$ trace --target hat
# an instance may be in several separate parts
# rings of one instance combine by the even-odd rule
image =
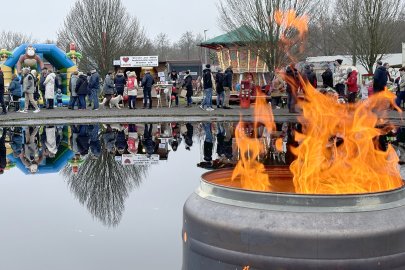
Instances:
[[[89,71],[92,73],[96,73],[97,72],[96,69],[93,69]]]
[[[205,68],[206,67],[208,69],[212,66],[210,64],[206,64]]]
[[[80,71],[81,72],[78,72],[79,77],[80,76],[85,74],[84,73]]]
[[[38,75],[37,74],[37,72],[34,68],[32,71],[31,69],[31,74],[34,76]]]
[[[349,67],[347,70],[348,74],[349,73],[353,71],[352,68]]]
[[[336,59],[338,60],[334,60],[340,64],[338,65],[341,65],[343,61],[342,59]]]
[[[378,60],[377,63],[377,65],[381,65],[380,66],[383,64],[381,60]]]

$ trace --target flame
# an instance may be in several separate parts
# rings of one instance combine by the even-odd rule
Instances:
[[[392,106],[399,110],[394,103],[395,95],[386,90],[371,97],[366,101],[353,104],[340,104],[335,96],[321,93],[300,77],[300,85],[293,78],[282,73],[284,79],[293,85],[293,95],[302,86],[306,99],[298,101],[298,106],[302,108],[303,114],[298,120],[302,126],[302,133],[295,132],[295,139],[298,143],[298,148],[291,149],[297,158],[289,167],[292,173],[295,192],[302,194],[355,194],[386,191],[401,187],[403,183],[399,173],[398,162],[399,158],[390,144],[385,151],[381,150],[378,142],[379,136],[384,135],[389,126],[384,120],[387,109]],[[261,191],[271,191],[276,185],[276,179],[271,180],[263,165],[258,161],[264,150],[264,145],[258,138],[257,130],[259,126],[264,125],[268,132],[275,131],[274,118],[271,110],[258,88],[256,104],[254,109],[255,119],[255,134],[251,137],[247,136],[244,129],[245,125],[241,120],[235,132],[236,141],[240,150],[240,160],[232,173],[232,181],[240,180],[242,188]],[[293,61],[293,57],[288,53],[297,40],[289,37],[289,30],[294,29],[298,30],[298,39],[304,36],[307,30],[307,16],[298,17],[294,11],[283,12],[277,11],[274,16],[274,20],[280,27],[282,32],[281,39],[285,46],[286,55]],[[282,149],[282,141],[277,139],[275,145],[278,150]]]
[[[380,114],[387,109],[388,104],[394,105],[394,95],[390,91],[385,91],[373,96],[366,102],[357,103],[353,105],[338,103],[335,97],[321,94],[308,83],[303,83],[305,90],[305,100],[299,102],[304,114],[299,120],[303,126],[302,134],[297,133],[295,138],[299,142],[299,146],[293,151],[297,158],[291,165],[290,169],[294,176],[293,181],[297,193],[312,194],[351,194],[377,192],[395,189],[402,186],[402,182],[398,168],[398,157],[392,146],[388,145],[387,151],[379,150],[378,136],[384,135],[384,131],[376,127],[381,123]]]
[[[264,145],[262,141],[257,138],[257,126],[262,123],[268,131],[275,130],[274,119],[271,108],[266,102],[266,98],[260,91],[256,91],[257,95],[256,99],[256,103],[254,111],[255,119],[255,124],[253,138],[247,136],[244,128],[245,124],[241,119],[235,131],[235,137],[240,153],[240,159],[235,168],[232,175],[232,181],[234,181],[240,176],[241,187],[249,190],[266,191],[270,190],[270,184],[268,175],[263,164],[258,161],[260,154],[264,152]]]

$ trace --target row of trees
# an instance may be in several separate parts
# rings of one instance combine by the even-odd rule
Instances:
[[[289,64],[292,55],[299,57],[308,56],[344,54],[353,55],[353,63],[358,62],[370,72],[375,62],[382,58],[384,54],[401,51],[401,42],[405,41],[405,33],[403,29],[405,22],[405,1],[391,0],[334,0],[330,1],[310,0],[220,0],[219,8],[222,30],[236,32],[244,43],[260,52],[260,56],[272,70]],[[279,10],[287,11],[294,10],[280,19]],[[308,29],[303,29],[301,21],[308,19]],[[306,44],[306,49],[302,50],[302,44]]]

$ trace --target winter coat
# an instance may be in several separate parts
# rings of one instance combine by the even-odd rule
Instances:
[[[10,84],[8,89],[12,96],[21,97],[22,95],[22,90],[20,82],[17,76]]]
[[[215,77],[216,87],[217,93],[222,93],[224,90],[223,84],[224,82],[224,74],[219,72],[218,72]]]
[[[315,88],[317,88],[317,78],[315,72],[313,71],[309,68],[305,68],[304,72],[303,77],[308,80],[309,83]]]
[[[54,87],[55,92],[57,92],[57,90],[62,88],[62,80],[60,75],[59,74],[55,74]]]
[[[56,129],[53,125],[52,127],[44,127],[44,131],[41,137],[42,144],[44,145],[49,152],[55,155],[57,154],[58,148],[56,136]]]
[[[206,89],[213,88],[212,75],[211,70],[207,68],[203,72],[203,88]]]
[[[287,93],[297,93],[298,89],[299,89],[300,85],[299,77],[297,69],[293,68],[294,69],[288,68],[287,67],[286,74],[286,75],[290,78],[286,80],[287,82],[287,84],[286,89]]]
[[[123,94],[126,82],[126,80],[123,74],[122,73],[118,73],[114,80],[114,82],[117,93],[122,95]]]
[[[87,95],[89,92],[87,76],[85,75],[80,75],[76,85],[76,93],[79,95]]]
[[[24,93],[33,94],[35,91],[35,82],[34,78],[32,74],[29,73],[25,75],[24,76],[22,80],[23,80],[23,91]]]
[[[374,90],[380,91],[385,89],[384,88],[387,86],[388,77],[387,70],[384,66],[379,66],[376,70],[374,74],[373,81],[373,86]]]
[[[4,84],[4,76],[2,71],[0,69],[0,94],[4,94],[5,89]]]
[[[39,82],[39,89],[41,92],[45,92],[45,87],[44,82],[46,78],[46,76],[45,76],[42,74],[41,74]]]
[[[345,76],[344,71],[340,66],[337,66],[335,69],[334,78],[333,76],[334,80],[334,84],[336,87],[336,84],[344,84],[345,80]]]
[[[346,83],[348,88],[348,91],[354,93],[358,92],[357,76],[358,74],[356,70],[353,70],[349,75],[349,76]]]
[[[138,82],[136,78],[134,77],[130,77],[129,76],[127,84],[128,82],[127,92],[128,96],[137,96],[138,92]]]
[[[56,77],[55,73],[50,73],[46,78],[44,82],[45,88],[45,98],[48,99],[54,99],[55,95],[55,81]]]
[[[110,76],[110,75],[107,74],[104,82],[103,90],[105,95],[113,95],[115,91],[114,90],[114,85],[113,81]]]
[[[272,82],[272,87],[271,96],[274,97],[279,97],[283,95],[284,92],[285,94],[285,85],[283,80],[278,76],[276,76]]]
[[[146,73],[143,78],[142,81],[142,86],[145,88],[151,88],[154,83],[154,79],[153,78],[150,74],[151,73]]]
[[[233,74],[233,73],[232,69],[228,68],[229,69],[226,69],[225,73],[224,82],[223,86],[226,87],[232,88]]]
[[[401,91],[405,91],[405,72],[404,72],[401,74],[399,86],[400,90]]]
[[[328,87],[333,88],[333,74],[330,68],[327,68],[326,71],[325,71],[322,73],[323,85],[325,88]]]
[[[182,87],[186,88],[187,92],[187,96],[191,97],[193,93],[192,76],[188,74],[188,75],[185,76],[183,85]]]
[[[7,153],[7,149],[5,143],[5,132],[4,134],[0,139],[0,167],[1,169],[5,169],[7,165],[7,157],[6,159]]]
[[[71,77],[69,86],[69,90],[71,94],[72,98],[73,97],[77,96],[76,89],[77,82],[78,80],[78,76],[73,74]]]
[[[100,78],[98,73],[96,72],[94,73],[92,73],[90,77],[88,85],[90,90],[95,89],[95,90],[99,90],[100,88]]]

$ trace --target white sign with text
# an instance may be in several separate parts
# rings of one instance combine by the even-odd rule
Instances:
[[[120,59],[121,67],[157,67],[158,65],[158,56],[121,56]]]

